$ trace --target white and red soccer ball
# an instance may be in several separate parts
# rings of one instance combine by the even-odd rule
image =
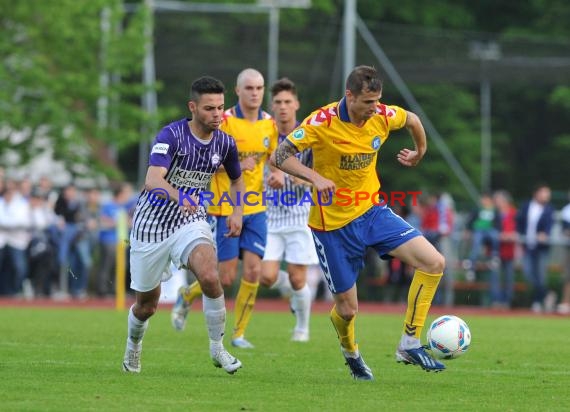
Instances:
[[[465,322],[459,317],[451,315],[444,315],[434,320],[427,331],[427,341],[434,357],[440,359],[454,359],[464,354],[468,349],[471,342],[471,333],[469,328]]]

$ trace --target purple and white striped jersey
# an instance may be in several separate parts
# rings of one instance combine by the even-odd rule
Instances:
[[[294,183],[290,176],[286,174],[285,177],[284,187],[280,189],[274,189],[266,186],[267,198],[270,199],[276,198],[280,200],[277,202],[270,200],[267,201],[267,220],[268,230],[277,230],[292,227],[304,227],[308,225],[308,219],[310,208],[310,203],[306,202],[300,203],[307,191],[309,195],[304,199],[310,199],[311,188],[308,186]],[[313,159],[311,148],[295,155],[305,166],[312,168]],[[278,142],[279,144],[288,136],[279,134]]]
[[[220,130],[215,130],[209,143],[205,144],[199,141],[192,133],[188,124],[189,119],[183,119],[172,123],[163,128],[154,140],[149,159],[149,166],[159,166],[168,169],[165,180],[177,190],[198,195],[208,189],[212,176],[222,164],[230,178],[234,180],[240,177],[241,173],[236,145],[234,138]],[[161,202],[150,201],[155,194],[159,193],[160,189],[148,191],[144,189],[139,196],[133,218],[133,226],[131,236],[140,241],[147,242],[160,242],[164,240],[182,226],[194,221],[206,220],[206,209],[200,205],[195,213],[187,216],[179,211],[179,205],[173,200]]]

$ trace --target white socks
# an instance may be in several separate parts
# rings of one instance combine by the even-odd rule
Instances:
[[[290,298],[291,309],[292,309],[296,317],[296,323],[295,330],[304,332],[308,332],[309,326],[310,309],[312,298],[311,290],[307,283],[306,285],[299,290],[294,290],[290,282],[288,273],[283,270],[279,270],[277,279],[270,289],[278,289],[282,296]]]
[[[405,334],[403,334],[401,338],[400,345],[399,344],[400,349],[405,349],[403,350],[420,348],[421,346],[420,339],[413,336],[409,336]]]
[[[127,346],[131,349],[139,349],[145,332],[148,326],[148,320],[144,321],[139,320],[134,314],[131,305],[128,316],[128,331]]]
[[[223,338],[225,330],[226,316],[225,299],[223,294],[217,298],[210,298],[205,295],[202,296],[203,302],[203,311],[205,316],[210,342],[210,348],[211,354],[223,349]]]
[[[309,287],[306,283],[300,290],[293,290],[291,298],[291,307],[295,313],[296,319],[296,323],[295,330],[299,331],[308,332],[309,328],[309,323],[311,300],[311,292]]]

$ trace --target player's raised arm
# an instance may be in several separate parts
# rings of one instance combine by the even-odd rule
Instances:
[[[415,166],[421,161],[427,149],[427,143],[425,131],[419,117],[414,113],[408,111],[405,126],[410,133],[414,142],[414,151],[406,148],[399,151],[397,159],[402,165],[410,167]]]

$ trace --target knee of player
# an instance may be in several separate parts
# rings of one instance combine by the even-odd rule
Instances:
[[[443,273],[443,272],[445,268],[445,260],[444,256],[440,253],[439,252],[433,255],[435,256],[431,259],[431,260],[429,269],[430,273]]]
[[[217,270],[214,268],[210,268],[212,269],[206,270],[200,274],[201,285],[208,287],[215,285],[219,282],[219,276]]]
[[[270,287],[275,283],[276,279],[276,277],[274,277],[271,275],[267,273],[262,272],[260,278],[260,284],[264,286],[265,287]]]
[[[346,321],[351,321],[356,315],[358,311],[358,308],[354,306],[346,306],[338,307],[337,305],[337,312],[341,318],[345,320]]]
[[[306,278],[302,276],[291,276],[290,278],[290,282],[293,289],[295,290],[299,290],[301,289],[305,286],[306,282]]]
[[[247,267],[244,267],[243,272],[243,278],[248,281],[251,282],[255,282],[259,280],[260,280],[261,274],[261,265],[251,265]]]
[[[149,318],[155,314],[157,310],[158,305],[152,304],[145,304],[140,306],[139,312],[141,316],[141,320],[145,320]]]
[[[228,276],[225,276],[220,278],[220,282],[222,286],[222,287],[227,288],[233,285],[233,280],[232,278]]]

